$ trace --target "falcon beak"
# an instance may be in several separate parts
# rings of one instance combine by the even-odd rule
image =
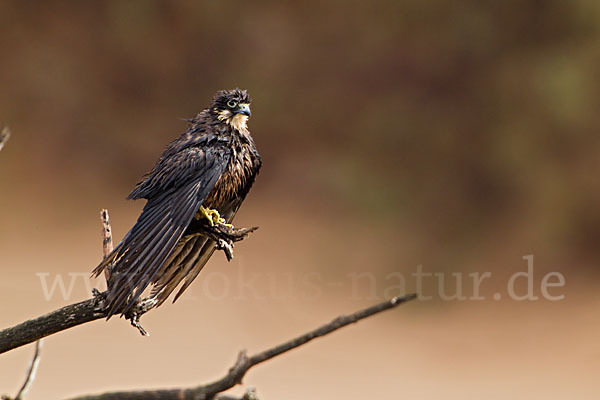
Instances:
[[[239,107],[236,112],[237,114],[241,114],[245,115],[249,117],[251,116],[251,112],[250,109],[249,104],[240,104]]]

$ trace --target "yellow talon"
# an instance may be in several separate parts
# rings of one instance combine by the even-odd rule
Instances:
[[[198,212],[195,216],[196,219],[206,218],[211,227],[217,224],[222,224],[231,228],[234,226],[230,224],[227,224],[225,219],[221,217],[219,212],[215,209],[208,209],[202,206],[201,206]]]

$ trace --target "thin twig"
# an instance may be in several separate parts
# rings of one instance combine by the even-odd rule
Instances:
[[[208,384],[186,389],[184,388],[161,390],[135,391],[106,393],[98,395],[89,395],[75,398],[70,400],[140,400],[144,399],[163,400],[219,400],[215,396],[241,383],[243,378],[249,369],[257,365],[305,344],[314,339],[328,334],[343,327],[383,311],[391,309],[416,298],[415,293],[404,296],[396,297],[359,311],[352,314],[340,316],[328,323],[314,330],[259,353],[248,357],[245,350],[240,352],[234,365],[224,377],[214,382]]]
[[[35,343],[35,349],[34,354],[31,360],[25,380],[22,386],[14,398],[14,400],[20,400],[24,399],[28,392],[36,376],[37,371],[40,359],[40,353],[42,342],[42,340],[40,340]],[[11,400],[10,397],[3,396],[3,399],[7,400]]]
[[[10,137],[11,133],[10,128],[9,130],[8,126],[4,126],[0,132],[0,149],[1,151],[3,147]]]
[[[40,353],[42,342],[42,340],[38,340],[35,345],[34,355],[31,361],[28,371],[26,379],[21,388],[15,397],[15,400],[20,400],[24,398],[28,392],[36,376],[37,370],[39,365],[40,357]]]
[[[113,250],[113,246],[112,231],[109,217],[108,210],[104,209],[101,211],[102,233],[103,243],[102,241],[103,249],[103,256],[104,258],[108,257]],[[104,271],[106,280],[108,283],[110,276],[110,268],[106,268]]]

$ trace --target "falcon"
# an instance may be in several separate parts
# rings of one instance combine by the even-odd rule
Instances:
[[[115,249],[91,273],[97,277],[108,267],[110,274],[107,297],[109,318],[120,311],[124,315],[135,303],[145,289],[151,287],[151,298],[156,301],[156,307],[162,304],[177,287],[181,285],[173,301],[177,300],[197,276],[216,249],[215,241],[201,234],[201,224],[230,224],[250,189],[261,166],[261,160],[247,126],[247,122],[251,114],[250,107],[251,99],[246,91],[237,89],[219,91],[215,96],[211,105],[189,121],[190,125],[186,132],[169,144],[153,168],[142,180],[129,195],[128,199],[147,199],[146,203],[138,220]]]

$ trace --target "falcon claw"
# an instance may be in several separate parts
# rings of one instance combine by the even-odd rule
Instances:
[[[226,220],[220,216],[220,213],[215,209],[208,209],[202,206],[201,206],[198,212],[195,216],[196,219],[200,219],[205,218],[208,222],[211,227],[217,224],[221,224],[225,225],[229,227],[234,227],[231,225],[226,223]]]

